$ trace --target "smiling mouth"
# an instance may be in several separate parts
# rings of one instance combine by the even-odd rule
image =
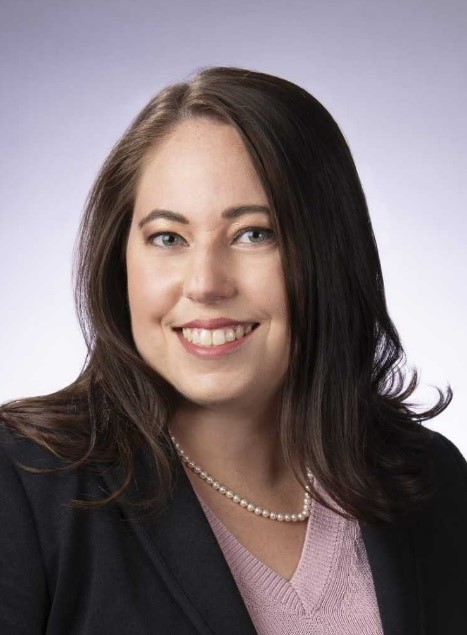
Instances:
[[[241,324],[230,327],[226,327],[214,329],[184,328],[173,328],[185,341],[197,346],[204,348],[214,348],[241,340],[247,336],[259,326],[259,322],[254,322],[245,326]]]

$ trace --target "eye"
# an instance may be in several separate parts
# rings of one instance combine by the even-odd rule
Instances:
[[[183,238],[177,234],[173,232],[160,232],[157,234],[152,234],[147,238],[147,242],[158,247],[178,247],[179,243],[176,242],[176,238]],[[162,240],[158,242],[160,243],[156,243],[156,238],[160,238]],[[171,240],[167,241],[165,240],[168,236],[170,240],[171,239],[175,238],[175,240]]]
[[[266,227],[248,227],[237,234],[237,238],[245,234],[252,234],[257,236],[253,236],[254,240],[247,242],[251,245],[267,242],[273,238],[274,234],[273,230]],[[256,239],[258,234],[260,235],[260,239],[258,240]],[[263,236],[262,240],[261,237],[261,233]]]

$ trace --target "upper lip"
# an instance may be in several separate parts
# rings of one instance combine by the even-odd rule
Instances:
[[[172,328],[197,328],[212,329],[225,327],[235,325],[241,325],[256,324],[256,322],[250,321],[235,320],[224,317],[219,318],[205,319],[201,319],[193,320],[182,325],[177,326]]]

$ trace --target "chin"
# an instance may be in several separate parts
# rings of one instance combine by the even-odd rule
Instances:
[[[206,382],[210,384],[201,389],[200,386],[194,387],[189,387],[178,383],[173,385],[182,396],[187,401],[200,406],[213,406],[222,404],[226,405],[238,403],[244,399],[248,399],[254,396],[237,388],[237,390],[231,385],[223,389],[219,385],[219,381]]]
[[[179,392],[189,401],[201,405],[213,405],[221,403],[228,403],[238,401],[243,396],[236,392],[231,390],[229,391],[218,391],[208,390],[202,391],[198,390],[189,391],[178,388]]]

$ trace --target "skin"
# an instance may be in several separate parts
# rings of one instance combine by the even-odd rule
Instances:
[[[185,399],[169,427],[189,456],[228,487],[265,505],[302,508],[303,492],[284,463],[277,433],[277,420],[279,393],[287,367],[290,343],[286,309],[286,293],[279,249],[273,234],[256,234],[245,230],[251,226],[272,229],[271,221],[262,213],[254,212],[233,220],[221,219],[221,212],[227,207],[244,204],[268,205],[267,197],[239,134],[232,126],[200,118],[181,122],[174,131],[147,156],[137,187],[133,216],[126,249],[129,301],[134,342],[145,362],[174,385]],[[261,323],[250,340],[231,354],[215,359],[194,357],[184,349],[172,328],[197,318],[222,317]],[[177,211],[189,219],[189,225],[163,219],[154,220],[139,228],[139,222],[154,208]],[[155,238],[156,231],[165,234]]]

